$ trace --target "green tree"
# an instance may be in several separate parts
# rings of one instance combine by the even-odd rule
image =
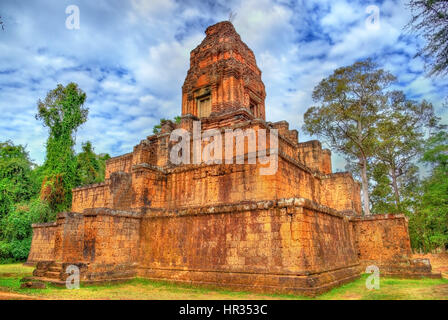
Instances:
[[[10,210],[14,204],[23,201],[28,200],[37,193],[38,187],[34,178],[32,170],[34,165],[31,161],[28,154],[23,146],[19,145],[15,145],[10,141],[0,142],[0,217],[6,215]]]
[[[368,59],[356,63],[350,66],[337,69],[328,77],[322,80],[315,88],[313,92],[313,100],[319,104],[308,109],[304,116],[304,130],[312,135],[316,135],[324,139],[334,149],[342,153],[349,163],[355,164],[361,176],[364,214],[370,215],[368,164],[373,155],[376,125],[381,117],[387,102],[387,95],[385,91],[395,79],[393,75],[377,67],[372,60]]]
[[[46,204],[42,203],[38,198],[39,190],[39,185],[36,173],[38,169],[31,161],[28,154],[23,146],[19,145],[15,145],[10,141],[0,143],[0,255],[0,263],[18,261],[26,259],[30,248],[32,228],[31,223],[48,221],[51,217]]]
[[[82,152],[77,155],[77,171],[79,180],[78,185],[79,186],[97,183],[104,181],[105,174],[106,160],[111,157],[107,154],[95,154],[92,145],[90,141],[86,141],[88,142],[82,144]]]
[[[436,127],[440,119],[435,116],[432,104],[425,101],[418,103],[413,101],[407,100],[402,91],[394,91],[389,94],[388,107],[384,111],[383,115],[376,125],[376,138],[374,152],[374,165],[382,169],[386,176],[381,178],[377,169],[376,174],[377,188],[381,188],[385,191],[383,183],[389,183],[393,193],[395,207],[393,211],[398,212],[405,211],[409,202],[402,204],[403,192],[411,189],[411,187],[417,183],[417,176],[418,170],[415,162],[423,150],[424,138],[427,129]],[[384,202],[384,200],[377,199]]]
[[[42,121],[44,125],[49,128],[49,136],[46,145],[46,158],[42,170],[44,177],[41,189],[41,198],[47,201],[52,209],[56,211],[64,210],[70,207],[71,199],[71,189],[76,186],[78,179],[76,171],[77,162],[74,151],[75,139],[75,134],[80,125],[86,122],[89,109],[83,106],[86,99],[86,94],[74,83],[70,83],[66,86],[59,84],[56,89],[49,91],[44,101],[38,100],[38,112],[35,118]]]
[[[380,162],[379,162],[369,167],[369,171],[368,176],[372,182],[370,185],[370,199],[372,207],[371,210],[376,214],[393,213],[397,212],[395,205],[395,200],[392,189],[387,166]]]
[[[422,56],[427,61],[432,61],[430,71],[429,69],[430,74],[446,74],[448,71],[448,1],[444,0],[410,0],[409,4],[412,14],[412,19],[408,25],[408,29],[416,32],[427,40],[426,46],[419,51],[418,56]]]
[[[47,204],[41,201],[37,198],[32,199],[32,200],[15,204],[9,214],[0,221],[0,225],[2,232],[0,239],[0,263],[19,261],[23,261],[27,258],[31,244],[32,232],[31,224],[34,223],[47,222],[53,220],[54,216]]]
[[[423,193],[418,207],[415,214],[417,222],[416,228],[419,229],[418,233],[420,236],[421,245],[426,252],[438,248],[448,248],[448,132],[441,130],[430,137],[426,145],[424,154],[422,158],[423,162],[430,165],[431,169],[431,175],[423,181],[422,189]]]

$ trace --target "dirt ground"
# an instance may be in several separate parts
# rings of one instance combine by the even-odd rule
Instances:
[[[10,292],[6,292],[0,291],[0,300],[43,300],[44,298],[39,297],[35,297],[28,295],[18,294]]]

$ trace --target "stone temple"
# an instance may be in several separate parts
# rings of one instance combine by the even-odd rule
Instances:
[[[265,118],[265,87],[253,53],[241,39],[230,22],[225,21],[206,28],[206,38],[191,53],[189,70],[182,88],[182,114],[180,124],[165,120],[159,133],[148,137],[135,146],[132,152],[108,160],[105,182],[74,189],[71,212],[58,213],[57,222],[33,225],[32,244],[27,263],[36,266],[32,279],[64,284],[67,277],[66,268],[70,265],[79,266],[81,283],[128,280],[135,277],[255,291],[306,294],[317,294],[358,277],[371,265],[378,266],[380,274],[406,277],[433,276],[429,260],[411,260],[411,249],[406,216],[400,215],[361,216],[360,184],[348,173],[331,173],[331,151],[324,149],[319,141],[299,142],[297,130],[290,130],[288,121],[268,122]],[[219,163],[173,164],[170,160],[170,151],[176,142],[170,139],[172,131],[181,128],[191,133],[200,119],[202,132],[212,129],[220,133],[232,129],[278,131],[277,170],[272,174],[262,175],[259,170],[267,164],[248,162],[250,150],[245,139],[245,163]],[[200,140],[200,147],[207,144]]]

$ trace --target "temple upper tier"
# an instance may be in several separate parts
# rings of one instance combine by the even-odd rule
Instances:
[[[190,62],[190,68],[182,88],[182,115],[191,114],[200,118],[218,115],[243,108],[247,109],[254,117],[265,120],[265,87],[261,79],[261,71],[257,66],[254,53],[241,39],[230,22],[224,21],[211,26],[206,29],[206,37],[198,47],[191,51]]]

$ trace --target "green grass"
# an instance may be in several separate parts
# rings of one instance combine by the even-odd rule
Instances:
[[[318,297],[318,299],[344,299],[367,300],[441,300],[448,300],[448,279],[433,279],[429,278],[417,279],[401,279],[384,277],[380,279],[380,288],[377,290],[368,290],[365,285],[368,275],[364,275],[359,279],[334,289]]]
[[[46,289],[20,289],[20,278],[31,274],[33,268],[27,267],[20,264],[10,264],[8,265],[0,265],[0,298],[20,299],[25,298],[50,299],[212,299],[216,300],[223,299],[229,300],[246,299],[313,299],[308,297],[294,295],[262,294],[225,290],[221,289],[200,287],[184,284],[176,284],[160,281],[154,281],[138,278],[125,283],[82,286],[77,290],[70,290],[49,285]],[[368,290],[365,285],[367,274],[359,279],[334,289],[315,298],[319,300],[352,299],[358,300],[411,299],[441,299],[448,300],[448,279],[405,279],[381,278],[380,290]]]
[[[24,265],[20,263],[15,263],[17,264],[0,264],[0,278],[8,277],[9,275],[13,276],[17,276],[23,275],[23,276],[31,274],[34,268],[35,267],[24,266]]]

